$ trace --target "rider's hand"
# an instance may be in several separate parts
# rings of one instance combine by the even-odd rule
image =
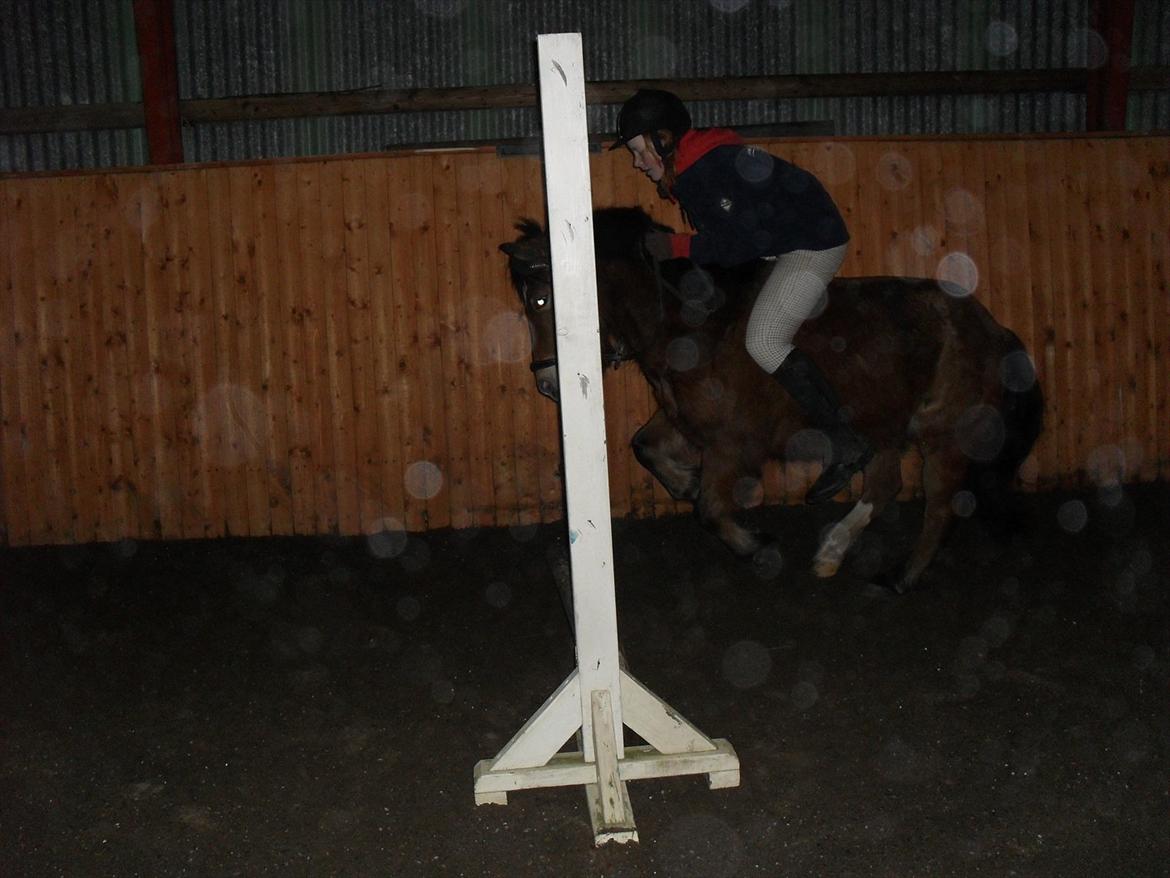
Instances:
[[[663,261],[673,258],[673,253],[670,233],[650,229],[643,237],[643,245],[650,256],[657,261]]]

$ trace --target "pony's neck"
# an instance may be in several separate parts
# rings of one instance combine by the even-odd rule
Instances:
[[[626,346],[637,359],[660,340],[665,330],[661,281],[647,266],[628,263],[618,275],[598,284],[604,330]]]

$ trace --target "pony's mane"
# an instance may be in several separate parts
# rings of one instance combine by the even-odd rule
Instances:
[[[515,224],[514,228],[519,231],[525,240],[538,239],[544,237],[545,233],[543,228],[535,219],[528,217],[522,217],[520,221]]]
[[[646,232],[652,228],[667,231],[668,227],[655,223],[645,211],[636,207],[613,207],[594,210],[594,234],[596,257],[604,259],[619,259],[642,258],[641,241]],[[529,217],[524,217],[514,225],[524,241],[546,239],[547,233],[538,221]]]
[[[597,257],[602,258],[642,258],[641,242],[646,232],[653,228],[663,230],[667,228],[654,222],[644,210],[634,207],[602,208],[594,212],[594,237]]]

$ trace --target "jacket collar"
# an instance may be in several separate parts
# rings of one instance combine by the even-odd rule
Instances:
[[[678,143],[675,156],[675,174],[680,175],[704,155],[717,147],[727,145],[741,145],[745,142],[736,132],[725,128],[712,128],[708,129],[690,129],[683,134]]]

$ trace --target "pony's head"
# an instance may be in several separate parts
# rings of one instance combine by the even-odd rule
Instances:
[[[509,269],[514,287],[519,297],[529,326],[532,349],[531,365],[538,391],[543,395],[555,401],[559,400],[559,380],[557,372],[555,329],[552,299],[552,279],[550,245],[547,236],[541,226],[532,219],[525,218],[514,227],[522,234],[515,241],[503,243],[498,248],[509,256]]]
[[[642,244],[645,233],[652,228],[664,229],[639,208],[605,208],[594,212],[594,239],[597,264],[598,297],[603,361],[614,366],[633,357],[631,318],[624,312],[643,299],[657,307],[658,295],[653,263]],[[532,347],[532,368],[539,393],[555,401],[559,400],[550,244],[545,230],[534,220],[525,217],[515,227],[521,236],[498,246],[509,258],[509,272],[529,325]]]

